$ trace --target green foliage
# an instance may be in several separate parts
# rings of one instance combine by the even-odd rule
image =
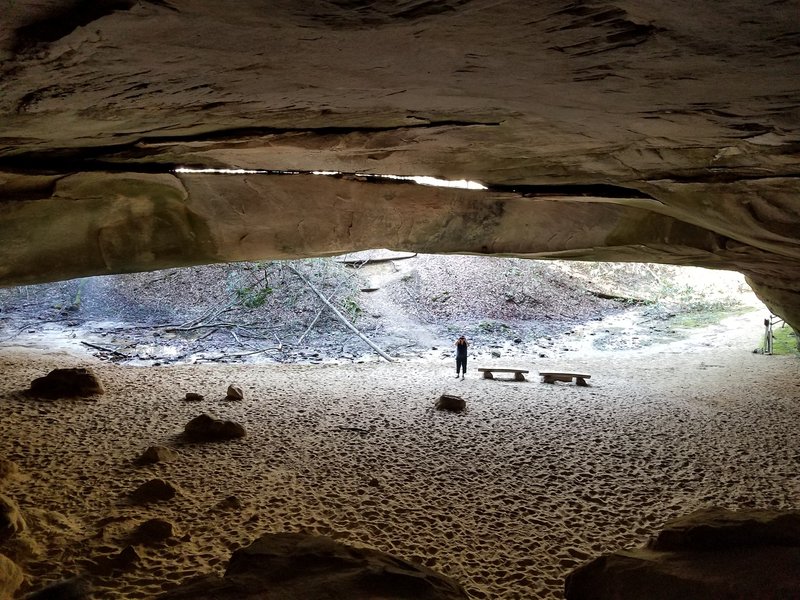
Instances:
[[[356,320],[363,312],[363,310],[353,296],[351,296],[344,299],[342,305],[345,311],[349,316],[352,320]]]
[[[510,328],[507,324],[495,321],[481,321],[478,325],[479,330],[484,333],[499,333],[504,334],[508,332]]]
[[[245,307],[251,309],[259,308],[264,305],[269,295],[273,292],[272,288],[266,286],[261,288],[243,287],[234,289],[234,291],[240,304]]]
[[[84,289],[86,285],[87,279],[79,279],[76,293],[72,301],[71,308],[75,309],[79,309],[81,305],[82,296]]]
[[[785,355],[796,354],[800,349],[798,345],[798,339],[795,333],[789,325],[784,325],[773,329],[773,355]]]
[[[675,316],[669,321],[673,327],[688,329],[704,327],[716,324],[728,317],[738,314],[747,313],[750,309],[740,306],[735,308],[731,308],[724,306],[690,309],[681,308],[681,314]]]

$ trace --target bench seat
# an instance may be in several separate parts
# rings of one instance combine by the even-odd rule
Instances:
[[[539,372],[539,374],[542,378],[542,382],[552,384],[558,381],[571,382],[574,378],[577,386],[589,386],[585,379],[589,379],[592,376],[588,374],[561,372]]]
[[[483,379],[494,379],[493,374],[494,372],[501,373],[514,373],[514,379],[517,381],[525,381],[524,374],[530,373],[528,370],[511,368],[478,368],[478,371],[483,373]]]

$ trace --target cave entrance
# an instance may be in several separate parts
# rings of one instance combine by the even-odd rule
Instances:
[[[453,339],[464,334],[471,342],[472,360],[488,365],[523,365],[529,369],[559,364],[578,369],[584,357],[617,351],[621,359],[633,352],[648,352],[671,344],[676,352],[709,345],[765,350],[763,321],[771,316],[738,273],[654,264],[568,262],[454,255],[425,255],[374,249],[332,258],[221,264],[144,273],[96,277],[0,290],[3,323],[2,344],[70,347],[115,362],[147,365],[218,362],[336,363],[381,360],[381,353],[403,360],[420,358],[450,364]],[[788,352],[793,348],[790,328],[775,327],[771,352]]]

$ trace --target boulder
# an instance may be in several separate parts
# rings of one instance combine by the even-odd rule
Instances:
[[[711,508],[671,522],[644,548],[605,555],[578,568],[566,578],[564,597],[568,600],[707,600],[711,599],[744,600],[798,598],[800,587],[800,511],[787,512],[759,511],[734,512]]]
[[[161,479],[153,479],[141,485],[131,493],[131,498],[134,502],[142,504],[153,502],[171,500],[177,493],[177,488],[170,483]]]
[[[466,403],[464,399],[458,396],[452,395],[444,394],[436,401],[435,408],[438,410],[444,410],[456,412],[460,412],[466,410]]]
[[[162,446],[149,446],[136,461],[139,464],[152,464],[172,461],[176,459],[178,456],[177,452],[169,448]]]
[[[17,564],[4,555],[0,554],[0,600],[11,600],[17,590],[22,584],[24,576],[23,572]]]
[[[18,505],[14,500],[4,495],[0,495],[0,543],[18,535],[26,530],[26,523],[20,512]]]
[[[254,600],[263,598],[317,600],[340,599],[421,600],[464,600],[468,598],[466,592],[454,581],[429,569],[372,549],[351,547],[328,538],[294,533],[265,534],[248,546],[233,553],[223,578],[209,577],[182,586],[161,596],[159,600]]]
[[[184,430],[187,439],[197,442],[218,441],[245,437],[246,431],[243,426],[235,422],[217,419],[206,414],[202,414],[187,423]]]
[[[231,384],[227,390],[226,398],[229,400],[242,400],[244,397],[243,392],[241,387]]]
[[[29,395],[42,398],[54,399],[72,397],[86,397],[103,394],[104,390],[102,384],[91,370],[86,368],[62,368],[52,370],[45,376],[33,380],[28,391]]]
[[[658,551],[696,551],[724,549],[736,547],[769,546],[788,546],[800,548],[800,511],[783,512],[779,511],[742,511],[738,512],[712,508],[695,512],[667,523],[662,531],[658,533],[648,545],[650,549]]]
[[[166,520],[158,518],[154,518],[143,522],[136,528],[133,537],[139,543],[148,545],[157,544],[175,536],[175,526],[170,522]]]

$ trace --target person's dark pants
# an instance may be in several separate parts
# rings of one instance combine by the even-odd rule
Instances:
[[[465,356],[456,358],[456,362],[457,376],[461,372],[466,375],[467,357]]]

